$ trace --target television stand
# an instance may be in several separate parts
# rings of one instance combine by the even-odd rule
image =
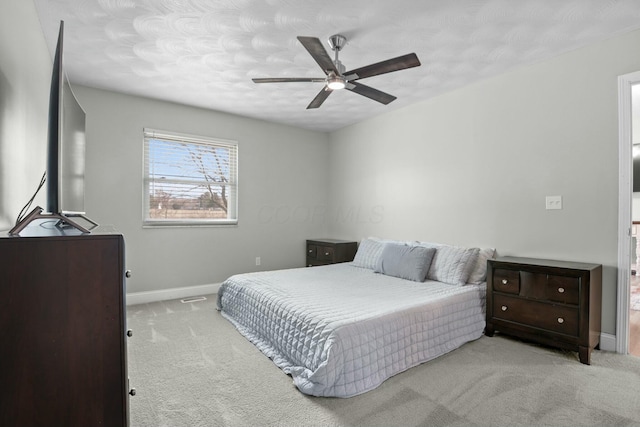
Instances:
[[[41,207],[37,206],[21,221],[12,228],[8,233],[11,236],[19,236],[19,233],[33,221],[39,219],[57,219],[56,227],[62,229],[70,227],[78,230],[84,234],[90,233],[90,230],[69,218],[72,216],[80,217],[97,227],[99,225],[82,214],[67,215],[52,213],[43,213],[43,209]]]
[[[0,299],[3,303],[0,325],[2,348],[0,355],[0,426],[129,427],[129,400],[134,393],[128,384],[127,362],[125,244],[122,234],[94,230],[89,234],[81,234],[74,229],[75,235],[66,235],[22,237],[0,236]]]

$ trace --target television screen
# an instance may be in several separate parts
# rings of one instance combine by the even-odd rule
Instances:
[[[633,170],[632,172],[633,182],[632,184],[633,192],[640,192],[640,157],[634,157],[633,160]]]
[[[84,201],[85,148],[85,113],[76,99],[66,78],[64,77],[62,95],[62,122],[60,151],[59,180],[59,199],[61,214],[85,214]]]

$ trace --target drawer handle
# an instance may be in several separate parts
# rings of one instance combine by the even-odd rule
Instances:
[[[325,252],[325,256],[329,256],[329,252]]]
[[[559,287],[558,290],[559,293],[564,293],[565,291],[566,290],[562,287]]]
[[[504,305],[501,307],[502,312],[503,311],[507,311],[508,307]]]
[[[502,283],[503,285],[507,285],[508,284],[508,280],[506,279],[502,279]]]
[[[560,316],[557,320],[559,324],[560,324],[564,323],[564,319],[561,317]]]

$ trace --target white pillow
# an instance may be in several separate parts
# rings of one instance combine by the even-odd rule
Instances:
[[[495,257],[495,248],[480,248],[478,255],[477,260],[468,280],[468,283],[473,284],[478,284],[482,283],[486,281],[487,265],[487,260]]]
[[[354,258],[352,265],[358,267],[371,269],[375,269],[382,253],[385,243],[379,240],[372,238],[366,238],[361,241]]]
[[[438,281],[455,285],[462,285],[466,284],[475,265],[479,252],[479,248],[466,248],[437,243],[421,242],[415,242],[418,246],[433,247],[437,248],[426,279]]]
[[[383,239],[375,237],[369,237],[362,240],[355,255],[352,265],[363,268],[375,269],[384,247],[387,243],[403,245],[412,245],[412,242],[407,242],[387,239]]]

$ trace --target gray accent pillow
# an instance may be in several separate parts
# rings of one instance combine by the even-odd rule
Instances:
[[[467,248],[445,245],[434,245],[436,251],[427,276],[428,279],[456,285],[462,285],[466,284],[475,265],[479,252],[479,248]]]
[[[361,241],[354,258],[352,265],[358,267],[371,269],[375,269],[384,247],[385,243],[371,238],[366,238]]]
[[[437,249],[418,246],[412,246],[387,243],[384,247],[374,272],[414,281],[421,282],[425,280],[435,253]]]

